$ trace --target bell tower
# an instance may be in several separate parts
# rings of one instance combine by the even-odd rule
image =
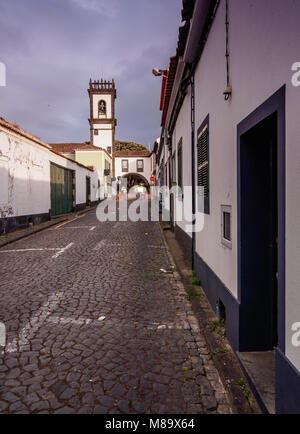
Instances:
[[[89,120],[90,128],[90,141],[92,145],[105,149],[112,157],[113,155],[115,138],[115,129],[117,122],[115,118],[115,106],[116,92],[114,80],[108,81],[101,79],[101,81],[94,81],[90,80],[88,90],[90,101],[90,116]]]

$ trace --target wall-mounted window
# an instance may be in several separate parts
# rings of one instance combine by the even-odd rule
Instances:
[[[143,172],[144,170],[144,161],[142,160],[137,160],[137,172]]]
[[[223,205],[221,207],[221,243],[230,248],[232,248],[232,224],[231,220],[232,212],[232,207]]]
[[[197,183],[198,187],[202,187],[203,191],[201,199],[203,199],[204,205],[204,213],[209,214],[210,210],[209,182],[209,116],[208,116],[198,130],[197,139],[197,175],[198,181]],[[201,211],[201,209],[198,210]]]
[[[110,162],[107,160],[105,160],[105,169],[106,169],[110,170],[111,166]]]
[[[98,135],[98,129],[95,129],[94,131],[94,135]]]
[[[122,172],[128,172],[128,160],[122,160],[121,162]]]
[[[106,116],[106,102],[104,100],[100,100],[98,104],[98,117],[102,116]]]
[[[108,148],[107,146],[107,151],[110,155],[112,151],[112,148],[109,146]]]

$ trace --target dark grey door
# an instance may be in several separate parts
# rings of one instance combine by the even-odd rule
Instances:
[[[241,310],[240,315],[241,335],[247,335],[247,339],[243,345],[243,351],[257,351],[270,350],[277,345],[277,279],[278,261],[277,256],[278,222],[277,169],[277,115],[274,113],[247,132],[241,137],[240,160],[240,186],[241,216],[241,261],[240,265],[241,279]]]

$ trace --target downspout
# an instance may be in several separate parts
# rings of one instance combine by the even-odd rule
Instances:
[[[226,86],[227,86],[224,92],[224,96],[226,102],[227,101],[231,98],[232,94],[232,87],[230,81],[230,62],[229,41],[229,24],[230,26],[229,19],[229,0],[226,0],[226,19],[225,23],[226,29],[226,55],[225,53],[226,61]]]
[[[191,157],[192,189],[192,229],[193,227],[192,234],[192,270],[194,270],[194,255],[196,248],[196,234],[195,232],[196,214],[195,187],[195,94],[194,77],[194,73],[190,76],[191,92]]]

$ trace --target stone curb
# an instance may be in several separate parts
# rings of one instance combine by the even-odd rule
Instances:
[[[180,320],[183,322],[183,329],[190,331],[194,341],[188,343],[192,355],[187,359],[183,365],[183,369],[196,369],[197,373],[196,379],[196,383],[199,389],[199,402],[194,404],[195,408],[194,410],[197,414],[197,407],[201,405],[206,414],[231,414],[234,408],[227,390],[219,374],[218,369],[209,357],[209,350],[202,327],[198,320],[191,303],[187,298],[187,293],[183,278],[176,262],[173,257],[172,252],[163,231],[160,227],[171,267],[174,271],[167,276],[174,281],[173,287],[177,290],[175,297],[184,308],[185,313]],[[193,401],[197,400],[197,397],[193,396]]]
[[[228,351],[224,354],[216,354],[213,359],[213,364],[217,370],[221,379],[223,385],[227,393],[234,414],[260,414],[261,411],[254,397],[252,395],[252,404],[249,403],[241,388],[237,383],[237,380],[242,379],[249,390],[250,388],[235,353],[227,341],[226,350]],[[210,328],[210,323],[218,319],[213,311],[205,294],[201,287],[201,303],[205,306],[201,306],[199,300],[194,297],[189,303],[193,312],[193,316],[196,320],[197,326],[201,331],[207,347],[209,351],[206,358],[210,359],[209,354],[213,354],[216,348],[218,348],[218,342]],[[171,246],[167,235],[161,228],[166,246],[174,264],[179,273],[175,273],[181,278],[181,284],[184,289],[185,296],[187,294],[186,290],[188,289],[187,274],[192,272],[191,268],[177,260],[175,248]],[[175,237],[172,241],[176,242],[176,247],[183,257],[183,252]],[[190,321],[190,327],[195,326],[194,320]]]

